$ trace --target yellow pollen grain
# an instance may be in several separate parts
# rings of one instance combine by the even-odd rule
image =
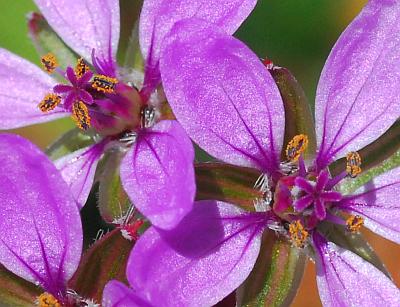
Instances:
[[[292,222],[289,226],[289,232],[291,240],[294,245],[299,248],[303,248],[304,244],[307,239],[309,234],[308,233],[304,228],[301,222],[302,221],[296,220],[298,221]]]
[[[87,72],[91,70],[90,69],[88,65],[86,63],[83,58],[79,58],[75,67],[74,71],[77,77],[80,78]]]
[[[294,136],[293,138],[288,144],[286,148],[286,153],[287,159],[293,162],[296,162],[302,153],[307,149],[308,143],[308,139],[307,135],[301,134]]]
[[[88,107],[82,101],[78,101],[73,104],[72,109],[72,118],[75,123],[79,128],[83,130],[87,130],[91,125],[91,119],[89,114]]]
[[[95,75],[92,83],[92,87],[98,91],[100,92],[107,93],[113,93],[114,91],[115,86],[118,82],[118,79],[109,77],[104,75]]]
[[[60,103],[61,101],[61,97],[53,93],[48,93],[44,98],[38,105],[39,109],[43,112],[48,112],[55,109]]]
[[[41,57],[41,62],[45,71],[46,71],[49,73],[53,73],[58,66],[58,63],[56,58],[54,54],[50,53],[47,54]]]
[[[361,216],[357,215],[351,215],[346,221],[347,229],[351,232],[358,232],[363,224],[364,224],[364,220]]]
[[[362,162],[361,159],[360,155],[356,152],[351,152],[346,155],[347,162],[346,167],[346,172],[353,178],[354,178],[359,174],[360,174],[362,170],[361,167],[360,168]]]
[[[39,307],[61,307],[61,305],[58,301],[52,294],[45,292],[46,293],[42,293],[37,299],[37,303]]]

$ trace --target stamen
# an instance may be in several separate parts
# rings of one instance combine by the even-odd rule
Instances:
[[[52,294],[45,292],[46,293],[42,293],[37,299],[37,305],[40,307],[61,307],[61,305],[58,301]]]
[[[54,109],[59,105],[61,101],[61,97],[53,93],[50,93],[45,96],[45,97],[38,105],[39,109],[43,112],[48,112]]]
[[[56,58],[54,54],[50,53],[48,53],[41,58],[41,62],[45,70],[49,73],[53,73],[58,66],[58,63]]]
[[[154,108],[147,106],[141,110],[141,124],[143,128],[147,128],[152,127],[155,123],[155,117],[156,113],[154,109]]]
[[[361,216],[357,215],[351,215],[346,221],[347,229],[352,232],[358,232],[363,224],[364,224],[364,220]]]
[[[359,174],[360,174],[362,170],[361,169],[360,164],[361,166],[361,159],[360,155],[356,152],[349,152],[346,157],[347,161],[346,168],[346,172],[353,178],[354,178]]]
[[[81,101],[78,101],[73,104],[72,111],[72,118],[78,127],[83,130],[87,130],[91,125],[90,123],[91,119],[89,115],[88,109],[86,105]]]
[[[86,63],[83,58],[79,58],[75,67],[74,71],[77,77],[80,78],[88,71],[90,70],[89,66]]]
[[[296,220],[296,221],[291,223],[289,226],[289,231],[291,240],[294,245],[299,248],[303,248],[304,244],[307,239],[309,234],[308,233],[304,228],[300,220]]]
[[[307,135],[301,134],[300,135],[296,135],[288,144],[286,149],[286,153],[287,159],[293,162],[296,162],[299,158],[301,154],[305,151],[308,145],[308,139]]]
[[[104,75],[95,75],[92,83],[92,87],[98,91],[100,92],[107,93],[113,93],[114,91],[115,86],[118,82],[118,79],[109,77]]]

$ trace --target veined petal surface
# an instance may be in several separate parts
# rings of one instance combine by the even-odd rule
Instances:
[[[141,298],[131,289],[122,283],[116,280],[112,280],[104,287],[102,305],[104,307],[151,307],[151,305]]]
[[[2,169],[0,180],[0,197],[1,201],[0,220],[0,230],[2,234],[0,240],[0,261],[8,269],[23,278],[32,282],[39,283],[45,290],[54,294],[65,290],[66,282],[74,273],[79,263],[82,247],[82,233],[81,222],[78,207],[71,194],[67,185],[51,161],[33,144],[19,136],[3,134],[0,138],[0,162]]]
[[[84,148],[62,157],[54,162],[57,168],[58,168],[67,184],[68,184],[72,194],[76,200],[80,209],[85,205],[93,184],[97,165],[103,153],[105,142],[100,142],[100,143]]]
[[[166,36],[176,22],[187,18],[196,17],[214,24],[230,34],[234,33],[255,7],[257,0],[221,0],[217,1],[201,0],[145,0],[141,11],[139,32],[140,36],[140,41],[143,57],[146,59],[153,58],[148,61],[154,64],[158,63],[161,45],[165,36]]]
[[[332,307],[355,306],[400,306],[400,291],[392,281],[385,275],[371,264],[355,254],[338,246],[331,242],[327,242],[323,237],[318,234],[314,234],[314,243],[316,250],[317,282],[320,296],[323,306]]]
[[[149,229],[140,237],[133,250],[128,261],[127,270],[127,276],[132,288],[155,306],[209,306],[214,305],[238,287],[246,278],[255,264],[260,248],[261,235],[266,223],[266,215],[257,213],[249,214],[234,206],[226,203],[213,201],[200,201],[195,203],[194,208],[182,221],[176,228],[169,232],[159,231],[153,227]]]
[[[76,52],[90,62],[93,48],[96,56],[107,63],[116,62],[116,53],[119,41],[120,23],[119,0],[35,0],[35,2],[49,24],[65,42]]]
[[[192,208],[196,190],[193,161],[194,157],[193,145],[183,129],[178,122],[165,120],[158,123],[152,128],[140,132],[135,143],[122,161],[120,173],[123,186],[136,208],[142,213],[156,226],[165,229],[170,229],[176,226],[180,221]]]
[[[356,191],[354,195],[345,198],[339,205],[339,207],[356,215],[361,215],[364,219],[364,225],[376,233],[388,239],[396,242],[400,244],[400,204],[399,200],[400,190],[400,166],[375,178]]]
[[[339,158],[351,151],[356,151],[372,142],[382,134],[400,117],[400,55],[398,51],[400,47],[400,2],[389,0],[371,0],[365,7],[360,14],[348,27],[343,33],[332,50],[323,69],[318,86],[316,100],[316,118],[317,140],[320,148],[317,161],[320,168],[324,167],[332,161],[334,157]]]
[[[256,55],[243,43],[214,26],[197,19],[191,19],[177,23],[165,41],[165,46],[160,63],[164,89],[174,113],[191,138],[210,154],[223,161],[237,165],[255,167],[272,174],[279,166],[279,159],[284,133],[284,116],[283,103],[278,89],[272,77]]]
[[[48,113],[42,113],[38,106],[47,93],[52,92],[52,88],[57,82],[45,72],[35,65],[24,59],[4,49],[0,49],[0,82],[2,86],[0,88],[0,129],[11,129],[38,123],[45,122],[70,115],[57,108],[53,111]]]

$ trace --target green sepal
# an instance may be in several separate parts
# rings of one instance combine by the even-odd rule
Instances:
[[[254,169],[221,163],[200,163],[195,165],[197,190],[196,200],[219,200],[234,204],[250,211],[254,211],[254,201],[262,197],[262,193],[253,187],[260,174],[260,172]]]
[[[68,288],[75,290],[82,298],[91,298],[97,303],[101,302],[103,290],[106,284],[111,280],[115,279],[128,284],[126,277],[126,264],[131,250],[135,242],[123,238],[119,229],[114,229],[92,245],[85,253],[76,272],[68,284]]]
[[[45,292],[37,286],[27,281],[7,270],[4,266],[0,265],[0,305],[6,307],[18,307],[33,306],[36,299],[40,294]]]
[[[99,177],[99,193],[98,206],[101,216],[106,222],[111,223],[124,217],[125,217],[131,205],[129,198],[122,185],[120,177],[120,167],[121,161],[125,154],[121,152],[111,152],[105,157],[101,175]]]
[[[40,57],[50,52],[55,55],[60,66],[60,67],[64,68],[75,65],[78,57],[63,41],[50,26],[45,19],[41,13],[33,12],[28,15],[28,23],[29,35],[34,45],[36,50]],[[57,75],[54,76],[58,77]]]
[[[81,129],[76,128],[67,132],[54,142],[46,149],[46,153],[52,160],[56,160],[75,151],[93,144],[95,143],[93,137],[87,134],[81,132]]]
[[[400,166],[400,121],[395,122],[389,130],[385,132],[382,136],[372,143],[359,151],[362,161],[361,167],[363,172],[355,178],[346,179],[341,182],[338,189],[344,194],[350,194],[363,185],[375,177],[388,171],[396,167]],[[346,159],[342,158],[331,165],[330,169],[333,176],[345,170],[346,164]]]
[[[380,165],[384,161],[391,157],[400,149],[400,121],[396,121],[383,135],[373,142],[357,152],[360,154],[362,161],[361,167],[363,172],[367,171],[372,168]],[[333,163],[330,167],[330,172],[334,175],[340,174],[345,169],[346,165],[346,158],[341,158]]]
[[[294,136],[300,134],[304,134],[308,136],[309,144],[304,154],[306,159],[312,159],[316,150],[316,138],[314,122],[309,103],[303,89],[288,69],[279,67],[275,67],[269,70],[278,87],[284,104],[285,114],[285,134],[281,156],[284,161],[286,158],[285,150],[287,145]]]
[[[383,263],[375,252],[372,248],[364,238],[362,234],[358,232],[354,233],[347,230],[345,226],[329,223],[325,223],[318,228],[322,230],[327,240],[332,242],[346,249],[351,251],[359,256],[373,265],[381,271],[390,278],[391,278],[390,274],[387,270]]]
[[[140,48],[139,39],[139,32],[138,34],[139,27],[138,22],[143,0],[136,1],[128,0],[120,0],[120,16],[121,24],[120,37],[118,49],[118,60],[122,67],[129,69],[133,69],[143,71],[143,60]]]
[[[296,294],[302,278],[307,258],[303,250],[292,246],[286,238],[277,235],[272,231],[266,231],[263,235],[260,252],[255,265],[250,275],[237,291],[237,306],[289,306]]]

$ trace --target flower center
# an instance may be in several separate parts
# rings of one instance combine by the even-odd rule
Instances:
[[[74,68],[68,66],[65,72],[58,68],[57,60],[53,54],[47,54],[41,60],[44,70],[50,73],[57,71],[68,82],[65,84],[57,84],[53,89],[54,92],[46,94],[44,98],[38,105],[39,109],[43,112],[49,112],[59,107],[70,113],[73,120],[78,127],[83,130],[93,128],[102,135],[117,135],[140,128],[142,115],[141,110],[146,103],[143,103],[137,90],[123,83],[113,76],[109,76],[102,74],[94,74],[91,68],[82,58],[78,59]]]
[[[335,190],[335,186],[346,177],[355,178],[361,171],[361,156],[356,152],[350,152],[347,156],[347,162],[346,169],[338,176],[331,178],[328,168],[321,170],[317,170],[315,164],[307,166],[302,155],[307,148],[308,140],[306,135],[301,134],[294,137],[287,146],[286,151],[286,155],[289,162],[282,162],[281,172],[282,176],[274,183],[271,178],[264,178],[258,181],[257,185],[264,194],[266,189],[274,196],[267,201],[271,209],[280,219],[282,225],[289,225],[289,227],[282,227],[295,246],[300,247],[304,247],[304,243],[307,239],[308,233],[318,227],[321,222],[326,220],[344,225],[347,225],[347,229],[352,232],[358,231],[363,224],[363,219],[359,216],[351,216],[345,221],[336,215],[336,209],[343,198],[342,194]]]
[[[37,299],[37,305],[40,307],[61,307],[61,305],[58,301],[52,294],[45,292],[46,293],[42,293]]]

